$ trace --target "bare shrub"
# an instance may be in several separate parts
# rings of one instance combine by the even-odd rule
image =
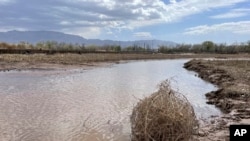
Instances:
[[[193,134],[195,133],[198,128],[198,124],[193,108],[186,98],[181,94],[174,91],[170,88],[169,81],[164,81],[159,85],[159,90],[150,96],[139,102],[134,108],[131,116],[132,136],[132,141],[187,141],[191,139]]]

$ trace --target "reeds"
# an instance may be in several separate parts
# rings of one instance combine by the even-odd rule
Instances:
[[[164,81],[159,85],[159,90],[150,96],[139,102],[136,107],[134,107],[131,117],[132,135],[132,141],[186,141],[190,140],[198,128],[198,124],[193,108],[186,98],[181,94],[172,90],[169,85],[169,81]]]

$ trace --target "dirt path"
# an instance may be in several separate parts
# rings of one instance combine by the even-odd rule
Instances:
[[[199,77],[212,83],[218,85],[218,90],[206,94],[208,104],[213,104],[224,112],[223,117],[213,117],[210,124],[209,122],[206,126],[202,127],[198,138],[201,140],[229,140],[229,129],[228,127],[232,124],[250,124],[250,60],[193,60],[188,62],[183,66],[187,69],[197,72]]]

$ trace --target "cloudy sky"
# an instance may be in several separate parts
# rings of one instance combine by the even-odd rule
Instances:
[[[227,43],[242,42],[250,40],[250,0],[0,0],[0,31],[21,30],[21,31],[46,30],[50,30],[79,35],[88,39],[93,38],[119,40],[157,39],[174,41],[180,43],[199,43],[205,40],[211,40],[218,43]]]

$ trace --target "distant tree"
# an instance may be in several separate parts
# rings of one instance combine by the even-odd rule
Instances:
[[[121,51],[121,46],[115,46],[114,51],[119,52]]]
[[[92,52],[96,51],[98,47],[94,45],[90,45],[86,47],[86,50],[90,52]]]
[[[175,51],[173,49],[169,47],[164,45],[160,45],[158,48],[158,52],[161,53],[172,53]]]
[[[18,49],[26,49],[27,45],[29,44],[23,41],[22,41],[20,42],[19,43],[17,46]]]
[[[247,43],[246,52],[250,53],[250,39]]]
[[[83,42],[80,46],[80,50],[83,51],[85,51],[86,47],[85,49],[85,44]]]
[[[40,42],[39,42],[37,43],[36,43],[35,47],[39,49],[44,49],[44,43]]]
[[[202,46],[205,52],[214,52],[215,51],[214,44],[212,41],[204,41],[202,44]]]
[[[200,44],[196,44],[192,45],[191,51],[195,53],[200,53],[202,50],[202,45]]]

